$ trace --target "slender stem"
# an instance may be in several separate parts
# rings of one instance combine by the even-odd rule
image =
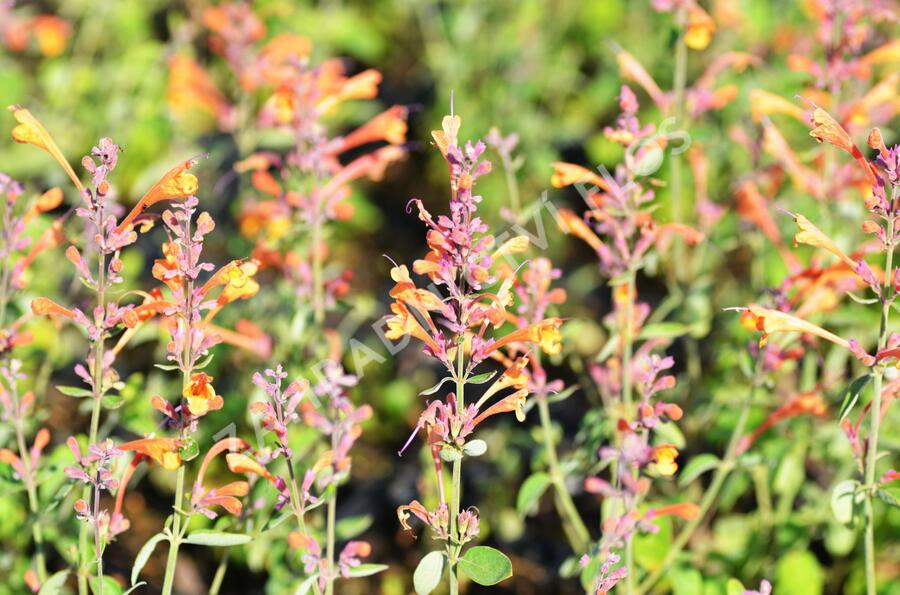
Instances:
[[[183,464],[178,470],[176,478],[176,485],[172,536],[168,553],[162,593],[165,595],[171,595],[173,590],[175,573],[181,538],[181,512],[180,512],[184,497],[184,484],[185,470]]]
[[[687,63],[687,47],[684,40],[687,15],[684,9],[679,9],[676,15],[676,19],[678,30],[678,38],[675,45],[675,58],[673,88],[673,113],[676,126],[683,126]],[[682,155],[673,153],[670,157],[671,179],[671,215],[673,220],[680,223],[684,223],[684,218],[682,194]],[[686,262],[684,258],[684,242],[678,239],[674,244],[674,258],[676,263]],[[674,271],[685,270],[679,266],[675,266]]]
[[[537,398],[538,407],[550,475],[555,490],[557,510],[563,520],[570,545],[575,553],[582,553],[586,550],[590,541],[590,535],[565,485],[565,479],[561,469],[552,435],[551,419],[546,394],[540,394]]]
[[[450,537],[447,544],[448,554],[450,595],[458,595],[457,561],[461,548],[459,541],[457,522],[460,508],[461,496],[461,458],[453,461],[452,476],[452,486],[450,502]],[[463,343],[457,343],[456,385],[456,412],[463,411],[465,406],[464,397],[464,347]]]
[[[629,416],[632,403],[632,378],[630,372],[634,340],[633,331],[634,305],[636,278],[636,272],[633,268],[629,268],[626,283],[626,301],[624,307],[624,322],[622,330],[622,363],[621,376],[622,396],[627,415]]]
[[[885,365],[879,363],[875,365],[873,381],[873,396],[870,412],[870,428],[865,470],[865,562],[867,595],[875,595],[877,591],[875,538],[874,533],[875,523],[873,506],[881,415],[883,374]],[[892,197],[890,214],[887,221],[887,251],[885,263],[884,283],[881,292],[882,307],[878,345],[878,352],[885,347],[888,335],[887,329],[893,296],[894,219],[893,215],[894,201]]]
[[[293,463],[290,458],[286,458],[289,476],[290,480],[289,485],[289,490],[291,501],[291,506],[298,524],[299,532],[305,537],[309,536],[305,521],[305,515],[300,500]],[[316,595],[321,595],[318,581],[313,581],[313,588]]]
[[[98,439],[100,413],[104,387],[103,368],[105,341],[105,329],[100,329],[100,334],[93,346],[93,365],[92,369],[93,389],[92,409],[88,445],[96,444]],[[80,595],[88,595],[88,566],[89,562],[87,551],[88,523],[82,523],[79,533],[79,550],[78,585]],[[107,263],[105,250],[98,245],[97,305],[98,311],[105,312],[106,306],[106,288],[107,280],[106,273]],[[104,201],[100,200],[98,206],[97,218],[95,222],[97,233],[102,234],[103,224],[105,216]],[[91,496],[91,487],[86,485],[83,490],[82,499],[88,501]]]
[[[35,545],[35,563],[39,581],[43,583],[47,577],[42,526],[39,515],[39,502],[31,462],[30,453],[26,444],[21,419],[15,418],[15,425],[16,436],[19,450],[19,456],[24,469],[23,481],[25,485],[28,499],[30,513],[32,517],[32,534]],[[13,396],[15,411],[20,410],[16,391],[14,387],[10,392]]]
[[[99,595],[103,595],[103,562],[102,558],[103,552],[103,545],[101,539],[101,533],[98,526],[95,526],[94,537],[95,554],[97,567],[97,590]],[[96,475],[96,483],[93,488],[94,495],[93,504],[93,510],[94,518],[98,519],[100,515],[100,483],[101,477],[99,468]]]
[[[458,556],[462,548],[454,544],[458,541],[457,528],[457,518],[459,513],[461,493],[461,460],[459,459],[453,462],[452,473],[452,487],[450,503],[450,541],[447,546],[448,550],[450,595],[458,595],[458,585],[457,567]]]
[[[512,163],[509,158],[509,156],[505,151],[501,153],[501,160],[503,165],[510,202],[510,207],[516,219],[519,219],[521,207],[521,202],[519,190]]]
[[[326,531],[326,551],[328,566],[328,575],[326,583],[326,595],[332,595],[334,591],[335,574],[334,569],[335,563],[334,559],[335,541],[335,526],[337,493],[337,486],[335,485],[333,493],[328,501],[327,508]]]
[[[322,214],[316,211],[313,218],[312,241],[312,272],[313,294],[314,320],[317,326],[321,327],[325,319],[324,296],[323,271],[323,262],[321,246],[322,244]]]
[[[230,549],[226,548],[218,566],[209,590],[209,595],[218,595],[228,568]]]
[[[757,361],[755,376],[748,397],[743,401],[737,422],[733,430],[722,461],[716,469],[710,484],[703,496],[701,501],[699,514],[685,525],[676,537],[668,551],[661,565],[640,583],[636,592],[639,595],[646,593],[666,574],[694,533],[714,506],[722,487],[734,468],[739,455],[738,448],[748,420],[751,407],[756,398],[758,389],[762,382],[762,358]]]

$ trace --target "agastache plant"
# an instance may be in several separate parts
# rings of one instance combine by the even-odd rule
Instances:
[[[1,419],[14,427],[16,452],[5,448],[0,450],[0,460],[10,465],[24,485],[28,500],[29,511],[32,516],[32,537],[35,548],[34,560],[37,582],[42,584],[47,578],[46,558],[44,548],[43,525],[39,514],[40,508],[37,486],[37,473],[42,451],[50,441],[49,431],[43,427],[35,434],[32,448],[28,450],[26,436],[35,411],[35,395],[30,391],[20,394],[19,382],[25,378],[21,362],[13,357],[13,350],[31,342],[31,334],[21,328],[27,317],[23,316],[9,324],[7,319],[10,301],[25,284],[25,276],[28,268],[41,253],[58,245],[62,240],[62,219],[56,220],[34,243],[27,235],[29,228],[41,214],[57,208],[62,203],[63,193],[59,188],[52,188],[37,198],[29,201],[23,200],[24,186],[5,174],[0,173],[0,207],[2,211],[0,218],[0,360],[2,383],[0,390]]]
[[[390,274],[395,283],[390,293],[393,299],[386,337],[393,340],[412,337],[424,344],[424,354],[440,363],[448,375],[423,395],[437,395],[449,381],[456,389],[427,404],[401,454],[418,434],[422,434],[431,453],[438,486],[438,506],[431,511],[418,501],[400,507],[397,513],[404,528],[411,529],[408,520],[415,515],[445,547],[425,556],[415,572],[415,586],[418,594],[430,593],[441,581],[445,567],[449,573],[450,593],[458,594],[460,569],[476,583],[491,585],[511,576],[511,561],[498,550],[485,546],[464,547],[479,535],[479,513],[474,507],[463,508],[462,464],[466,456],[481,456],[486,450],[485,442],[474,437],[477,427],[491,416],[512,411],[521,422],[529,390],[522,371],[528,361],[528,355],[519,355],[480,396],[470,395],[474,385],[487,384],[496,372],[475,373],[478,367],[497,357],[501,350],[512,345],[532,345],[552,354],[560,352],[560,318],[546,318],[508,332],[503,328],[507,318],[505,310],[513,304],[512,278],[506,278],[494,293],[486,290],[498,280],[494,263],[506,254],[520,253],[527,248],[527,237],[514,237],[498,247],[476,210],[483,197],[473,194],[477,179],[491,171],[490,163],[481,159],[484,143],[459,142],[460,116],[445,116],[441,130],[433,132],[434,141],[447,163],[450,175],[450,214],[433,217],[418,198],[410,202],[427,228],[428,254],[413,263],[413,273],[427,277],[436,292],[417,286],[405,265],[395,265]],[[443,463],[452,464],[451,484],[448,490],[444,484]]]
[[[356,377],[346,373],[338,362],[325,360],[320,381],[311,388],[306,380],[296,380],[283,387],[287,374],[281,366],[254,375],[253,382],[264,391],[268,399],[251,403],[251,411],[260,416],[263,427],[275,436],[275,446],[271,455],[272,459],[283,458],[288,471],[288,481],[281,480],[282,493],[277,504],[278,509],[288,502],[297,522],[297,531],[289,535],[289,544],[301,552],[306,577],[299,588],[332,595],[335,591],[335,581],[340,578],[368,576],[384,570],[387,566],[361,562],[372,552],[369,542],[355,540],[347,542],[336,559],[336,537],[335,528],[338,486],[348,480],[351,470],[350,450],[362,432],[360,424],[371,417],[373,409],[369,405],[355,406],[351,401],[347,391],[357,383]],[[295,468],[294,453],[289,444],[289,426],[302,423],[317,430],[328,444],[312,466],[299,477]],[[327,509],[325,523],[325,548],[311,528],[306,514],[324,504]]]
[[[96,254],[96,268],[92,272],[76,246],[69,246],[65,257],[74,264],[79,280],[97,296],[90,317],[78,308],[69,309],[46,298],[36,298],[32,303],[33,314],[68,319],[84,330],[92,347],[85,361],[76,365],[75,372],[90,388],[60,387],[61,392],[78,397],[90,397],[92,404],[88,446],[98,445],[101,406],[114,407],[121,403],[121,397],[112,393],[122,386],[113,367],[115,355],[105,349],[105,341],[122,321],[123,314],[129,309],[107,299],[111,286],[121,282],[122,261],[119,252],[137,239],[134,231],[117,229],[115,216],[111,214],[111,187],[107,178],[116,166],[119,148],[109,138],[103,138],[81,162],[92,177],[90,188],[84,186],[43,125],[27,109],[12,107],[11,111],[19,124],[13,131],[13,140],[36,146],[48,152],[62,167],[79,191],[82,204],[75,212],[84,221],[89,233],[91,250]],[[82,524],[79,536],[78,582],[80,593],[87,593],[89,556],[87,540],[89,524],[94,524],[95,536],[100,529],[96,522],[98,516],[81,517],[92,522]],[[88,484],[84,489],[82,501],[87,501],[92,495],[92,487]],[[102,577],[102,561],[97,551],[97,575]],[[93,460],[89,462],[91,476],[95,473]],[[101,488],[94,486],[95,493]]]
[[[162,368],[181,371],[182,389],[176,405],[160,396],[154,396],[150,404],[163,415],[167,426],[177,433],[177,438],[145,438],[133,450],[158,462],[167,469],[177,470],[173,513],[163,535],[170,543],[162,593],[172,593],[180,545],[193,539],[187,535],[188,522],[194,513],[210,516],[210,505],[218,504],[230,512],[240,511],[240,501],[236,498],[247,493],[244,484],[235,483],[209,492],[203,484],[203,475],[211,455],[223,449],[240,452],[250,446],[239,440],[221,441],[208,452],[192,490],[188,493],[185,485],[186,467],[180,463],[198,456],[199,448],[193,437],[201,417],[222,408],[224,402],[212,384],[214,378],[202,371],[209,363],[209,350],[222,340],[212,320],[228,304],[256,296],[260,285],[253,279],[258,267],[254,261],[233,261],[216,270],[213,264],[202,261],[203,241],[215,228],[215,222],[207,211],[196,215],[199,202],[194,194],[196,183],[191,189],[191,194],[164,212],[161,217],[169,240],[163,246],[163,257],[154,262],[152,275],[168,289],[168,299],[160,289],[130,312],[126,324],[131,330],[154,316],[161,317],[170,337],[166,350],[170,364]],[[190,506],[184,505],[189,494]]]
[[[347,134],[335,134],[331,116],[346,103],[376,98],[382,74],[371,68],[349,77],[342,60],[330,59],[315,64],[311,62],[312,43],[306,37],[279,33],[263,43],[267,28],[246,2],[230,2],[207,8],[202,16],[211,50],[224,58],[240,85],[241,94],[231,100],[220,93],[211,79],[192,59],[181,55],[173,62],[169,98],[182,114],[193,107],[213,115],[224,129],[234,129],[243,159],[233,167],[238,174],[248,174],[259,198],[245,202],[240,217],[241,233],[256,244],[254,255],[263,266],[279,269],[294,291],[296,310],[311,317],[314,328],[323,329],[326,314],[347,292],[351,271],[334,270],[327,260],[329,227],[353,216],[354,208],[349,201],[353,182],[362,178],[381,179],[387,166],[405,155],[407,107],[394,105]],[[262,129],[283,139],[288,149],[274,151],[246,133]],[[262,90],[266,101],[256,106],[257,91]],[[305,321],[295,320],[296,333]]]
[[[701,232],[680,223],[657,223],[653,218],[654,193],[643,180],[644,160],[659,158],[653,154],[665,147],[665,139],[657,136],[654,125],[642,125],[637,117],[638,101],[628,86],[623,86],[619,97],[622,113],[614,126],[606,129],[606,137],[629,148],[625,162],[612,174],[604,170],[601,176],[574,164],[556,163],[552,183],[556,187],[577,185],[589,209],[582,217],[567,209],[559,210],[562,230],[583,240],[596,252],[601,273],[611,280],[613,309],[604,321],[610,330],[612,345],[590,370],[615,425],[611,443],[599,449],[599,464],[610,469],[609,479],[590,477],[585,480],[585,489],[604,498],[604,515],[601,538],[582,559],[584,582],[593,585],[591,593],[604,593],[624,579],[627,594],[637,591],[632,540],[637,533],[657,531],[652,519],[671,514],[690,521],[699,515],[699,507],[691,501],[643,509],[654,479],[672,476],[678,470],[676,446],[653,439],[659,425],[681,419],[681,407],[661,399],[659,394],[675,387],[676,378],[667,372],[674,366],[674,358],[654,353],[668,344],[667,339],[644,332],[651,306],[638,300],[637,277],[654,248],[668,244],[676,233],[692,245],[704,239]],[[624,552],[624,566],[615,566]]]
[[[855,159],[864,178],[870,183],[864,204],[868,214],[861,226],[864,232],[874,237],[884,264],[882,269],[870,267],[866,260],[866,251],[847,255],[833,239],[800,213],[793,215],[798,230],[793,240],[830,253],[840,261],[836,266],[853,273],[862,287],[868,287],[875,296],[871,299],[858,299],[863,304],[876,305],[881,315],[873,354],[857,338],[845,338],[806,320],[801,312],[791,313],[783,309],[749,305],[742,316],[763,334],[761,344],[770,336],[785,333],[816,337],[848,350],[867,371],[853,383],[841,408],[841,422],[857,460],[861,481],[851,480],[834,488],[853,500],[860,496],[864,501],[864,538],[867,593],[874,595],[877,591],[874,502],[878,498],[891,498],[883,490],[883,484],[893,480],[897,474],[891,470],[879,477],[877,471],[881,423],[896,392],[891,383],[885,384],[885,370],[900,359],[900,335],[890,331],[890,316],[900,280],[893,261],[895,248],[900,238],[898,227],[900,208],[897,201],[900,182],[900,146],[887,147],[878,128],[872,129],[868,136],[868,146],[876,152],[873,160],[866,159],[842,124],[823,108],[815,107],[809,116],[813,127],[810,133],[817,141],[827,143],[845,152]],[[873,397],[862,409],[854,422],[848,419],[864,387],[871,381]],[[868,415],[868,433],[864,436],[863,424]]]

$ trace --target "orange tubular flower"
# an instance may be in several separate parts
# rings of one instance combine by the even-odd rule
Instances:
[[[794,217],[794,219],[800,229],[794,237],[795,244],[804,244],[825,249],[839,258],[853,270],[858,264],[845,253],[827,236],[805,217],[799,214]]]
[[[33,32],[38,45],[39,50],[44,57],[51,58],[56,57],[62,54],[65,50],[72,31],[71,25],[63,19],[55,15],[46,14],[35,17],[32,23]]]
[[[422,326],[404,303],[397,301],[391,304],[391,310],[394,314],[387,319],[387,326],[388,330],[384,333],[386,338],[392,340],[396,340],[408,335],[418,339],[427,345],[433,352],[438,353],[441,351],[439,347],[432,337]]]
[[[849,153],[863,167],[870,184],[875,184],[875,176],[868,162],[850,138],[846,130],[825,110],[819,107],[815,107],[812,116],[814,127],[809,134],[819,142],[827,142]]]
[[[46,316],[50,317],[61,316],[71,319],[76,319],[76,313],[63,307],[50,299],[43,297],[38,297],[33,300],[31,304],[31,308],[34,315],[39,316]]]
[[[665,476],[673,476],[678,469],[678,465],[675,461],[679,454],[677,449],[674,445],[668,444],[657,446],[653,451],[653,455],[658,471]]]
[[[261,359],[265,360],[271,356],[272,348],[272,340],[261,328],[249,321],[241,319],[237,321],[235,330],[228,329],[209,323],[205,325],[206,332],[219,337],[223,343],[251,352]]]
[[[786,403],[778,408],[748,436],[742,438],[738,448],[739,453],[743,453],[764,433],[776,423],[784,419],[808,414],[817,417],[823,417],[827,411],[827,406],[818,388],[814,390],[796,395]]]
[[[523,422],[525,418],[524,407],[529,393],[528,389],[521,389],[505,397],[477,416],[473,422],[473,427],[478,425],[487,418],[497,414],[509,412],[515,412],[518,421]]]
[[[48,152],[61,166],[80,193],[84,191],[84,187],[69,163],[65,158],[58,146],[44,127],[27,109],[17,106],[10,106],[9,108],[18,124],[12,131],[12,137],[17,142],[25,144],[31,144]]]
[[[526,371],[529,361],[527,357],[523,356],[516,359],[492,385],[485,392],[476,405],[477,409],[492,396],[500,391],[510,387],[520,390],[526,388],[529,381],[529,377]]]
[[[814,335],[848,349],[850,349],[849,342],[820,327],[792,315],[779,311],[761,307],[757,305],[750,305],[747,309],[750,315],[750,320],[755,324],[755,328],[764,333],[760,340],[760,345],[764,346],[770,334],[781,332],[794,332]]]
[[[223,401],[222,397],[216,394],[215,390],[211,384],[214,378],[202,372],[192,374],[190,384],[184,388],[182,395],[185,399],[187,403],[188,410],[193,416],[198,417],[205,415],[209,412],[221,409],[223,405]]]
[[[583,240],[598,253],[603,245],[602,241],[584,221],[583,219],[570,210],[566,209],[560,209],[558,222],[559,226],[564,233],[573,235]]]
[[[167,99],[170,106],[174,111],[186,116],[195,110],[205,112],[218,119],[228,112],[229,107],[227,102],[222,94],[199,64],[193,58],[183,55],[174,55],[169,62],[169,79],[167,91]]]
[[[43,213],[56,209],[62,202],[64,197],[61,189],[57,187],[53,187],[41,195],[30,207],[22,217],[22,222],[26,224],[30,223],[34,218]]]
[[[709,44],[716,28],[715,23],[710,15],[696,3],[693,2],[688,5],[688,22],[684,37],[685,44],[690,48],[696,50],[704,50]]]
[[[244,454],[236,453],[230,453],[226,455],[226,461],[229,469],[234,473],[252,473],[264,478],[281,490],[282,482],[268,471],[265,467],[253,459]]]
[[[620,48],[616,48],[616,58],[622,78],[626,80],[631,80],[643,88],[660,109],[666,109],[668,102],[665,95],[642,65],[629,53]]]
[[[805,112],[800,107],[788,100],[767,91],[760,89],[752,89],[749,96],[752,118],[757,123],[761,122],[765,116],[778,113],[790,116],[800,121],[805,121]]]
[[[336,144],[339,153],[365,144],[384,141],[394,145],[406,143],[408,108],[399,105],[392,107],[378,115],[363,125],[347,135]]]
[[[161,201],[182,199],[195,194],[199,185],[196,176],[186,172],[198,162],[198,158],[193,158],[185,161],[171,169],[157,182],[151,188],[138,202],[132,210],[118,226],[116,231],[120,233],[130,226],[135,219],[151,206]]]
[[[564,162],[553,162],[554,173],[551,177],[551,185],[556,188],[560,188],[580,183],[589,183],[594,185],[606,192],[612,192],[610,185],[603,177],[581,166],[575,164]]]
[[[174,470],[179,468],[182,462],[180,451],[181,441],[173,438],[144,438],[125,443],[117,446],[122,450],[135,452],[146,456],[155,461],[167,470]]]
[[[648,517],[652,518],[669,515],[676,516],[689,521],[697,518],[700,513],[700,507],[694,503],[680,503],[652,509],[648,513]]]
[[[560,327],[563,319],[557,318],[548,318],[536,324],[516,330],[491,344],[485,351],[485,356],[500,348],[511,343],[520,342],[529,342],[538,344],[543,351],[549,355],[556,355],[562,350]]]

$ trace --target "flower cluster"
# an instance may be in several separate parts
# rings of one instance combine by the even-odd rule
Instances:
[[[668,139],[658,135],[652,125],[642,125],[637,118],[638,101],[628,86],[623,86],[619,99],[622,112],[615,125],[606,129],[607,138],[627,147],[625,163],[616,168],[615,175],[597,175],[575,164],[557,163],[551,183],[556,187],[579,184],[589,209],[582,218],[568,210],[561,210],[560,224],[564,231],[582,239],[596,252],[602,274],[611,278],[613,309],[604,321],[610,330],[612,347],[601,360],[590,365],[591,374],[609,411],[614,412],[616,424],[612,441],[598,450],[599,460],[612,468],[612,481],[590,476],[585,481],[585,489],[612,501],[611,513],[603,520],[603,534],[594,552],[608,567],[616,549],[629,548],[635,531],[656,531],[652,519],[667,513],[689,520],[697,516],[699,508],[691,502],[639,511],[639,507],[650,492],[652,478],[672,476],[676,472],[678,451],[674,445],[663,443],[653,444],[653,432],[660,424],[679,420],[683,416],[680,406],[659,399],[659,393],[674,388],[677,379],[666,372],[674,366],[674,359],[653,353],[667,345],[668,339],[649,337],[635,351],[635,345],[650,314],[650,305],[638,301],[636,273],[643,268],[653,248],[663,246],[674,233],[692,244],[704,239],[701,232],[680,223],[656,223],[653,218],[653,192],[641,181],[647,159],[660,159]],[[629,575],[632,568],[592,577],[599,593]]]

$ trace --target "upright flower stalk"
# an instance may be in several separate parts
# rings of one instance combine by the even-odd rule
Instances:
[[[390,274],[395,283],[389,295],[394,299],[385,337],[395,340],[411,336],[423,344],[425,355],[438,361],[449,375],[422,395],[438,394],[449,381],[456,389],[427,404],[401,454],[419,432],[423,432],[432,457],[438,488],[438,507],[430,511],[417,500],[397,509],[402,527],[410,529],[408,521],[413,515],[430,528],[435,538],[444,542],[443,550],[433,551],[422,560],[416,572],[415,590],[421,595],[431,592],[441,581],[445,567],[449,572],[449,592],[458,594],[460,570],[479,584],[492,585],[512,575],[510,559],[497,550],[483,546],[465,549],[479,534],[479,516],[476,508],[463,508],[462,471],[464,457],[483,455],[487,444],[473,436],[478,425],[496,414],[513,411],[521,422],[524,418],[524,408],[529,392],[527,377],[523,372],[528,362],[527,350],[536,347],[554,355],[561,350],[559,318],[544,318],[504,334],[500,329],[508,319],[507,308],[513,304],[514,271],[501,276],[497,265],[501,256],[523,252],[527,247],[526,237],[514,237],[495,249],[494,240],[476,210],[482,199],[473,192],[477,179],[491,171],[490,163],[481,159],[484,143],[459,142],[460,116],[452,115],[444,117],[441,130],[433,132],[434,141],[447,163],[450,175],[450,214],[433,217],[418,198],[410,202],[427,228],[428,254],[413,263],[412,272],[427,277],[439,294],[417,286],[405,265],[395,265]],[[467,387],[489,383],[497,372],[475,373],[476,369],[490,359],[500,362],[504,370],[478,398],[468,399]],[[445,490],[443,464],[451,463],[451,486]],[[521,353],[513,362],[502,353],[512,348]],[[487,288],[499,281],[499,288],[490,292]]]
[[[31,450],[27,448],[26,436],[30,419],[35,411],[35,396],[31,391],[20,394],[19,382],[25,377],[21,361],[13,357],[14,349],[31,341],[31,334],[20,329],[26,317],[19,318],[8,325],[7,314],[10,301],[25,284],[24,276],[28,267],[40,253],[59,244],[61,223],[55,222],[33,245],[25,234],[29,225],[41,214],[59,207],[63,195],[59,187],[49,190],[35,200],[19,200],[24,192],[23,186],[5,174],[0,174],[0,268],[0,367],[2,382],[0,389],[0,419],[11,424],[14,430],[17,454],[8,449],[0,449],[0,460],[11,465],[25,487],[31,519],[32,537],[35,549],[34,562],[38,582],[43,583],[47,578],[46,560],[41,509],[37,487],[37,473],[42,451],[49,442],[50,435],[47,429],[37,430]]]
[[[868,286],[876,296],[873,302],[879,304],[880,320],[874,355],[868,353],[856,338],[846,339],[807,321],[797,315],[753,305],[749,306],[744,315],[757,329],[763,331],[762,344],[771,334],[790,333],[814,336],[849,350],[867,370],[866,378],[871,380],[873,389],[871,401],[863,410],[855,424],[846,419],[855,404],[855,400],[842,404],[842,423],[856,455],[862,481],[856,488],[864,496],[864,524],[865,573],[868,595],[877,593],[874,501],[881,489],[881,484],[889,479],[876,477],[881,420],[886,413],[888,401],[883,401],[885,368],[900,357],[900,335],[889,331],[890,314],[900,279],[893,262],[895,248],[898,242],[898,221],[900,210],[897,199],[897,188],[900,183],[900,146],[886,147],[879,129],[873,128],[868,137],[868,146],[876,152],[874,160],[865,159],[844,127],[827,110],[814,106],[809,118],[813,126],[810,133],[817,141],[831,144],[854,158],[862,171],[860,178],[870,185],[865,204],[870,218],[863,222],[863,231],[876,237],[884,258],[884,270],[875,272],[860,254],[846,255],[834,241],[805,217],[799,214],[794,217],[799,229],[794,239],[796,244],[805,244],[830,252],[840,261],[839,267],[851,272],[860,286]],[[869,432],[866,440],[860,440],[860,427],[867,413],[869,417]]]
[[[118,378],[112,366],[114,355],[108,355],[105,349],[105,342],[111,332],[121,321],[126,308],[107,302],[107,293],[112,285],[121,282],[122,261],[119,256],[121,250],[136,240],[136,232],[117,230],[115,217],[111,213],[108,205],[110,186],[107,178],[117,164],[118,148],[109,138],[103,138],[82,161],[82,165],[92,176],[91,187],[84,187],[47,131],[27,109],[11,106],[11,111],[19,124],[13,131],[13,138],[19,142],[34,145],[46,151],[61,165],[80,193],[83,204],[75,213],[86,222],[88,242],[86,249],[96,254],[96,268],[93,273],[76,247],[70,245],[65,254],[73,264],[81,281],[94,292],[96,297],[92,320],[77,308],[70,310],[45,298],[37,298],[32,303],[33,314],[69,319],[84,328],[92,346],[84,364],[76,365],[75,372],[90,388],[92,408],[88,441],[89,445],[97,444],[101,408],[104,398],[117,386]],[[83,523],[79,535],[79,593],[87,594],[89,556],[87,544],[89,523]],[[85,485],[82,500],[91,499],[91,485]],[[102,568],[98,553],[98,571]],[[95,533],[99,530],[94,516]],[[90,522],[91,518],[81,515]]]
[[[607,358],[591,365],[591,374],[616,425],[610,444],[599,449],[599,464],[610,467],[610,480],[592,476],[585,480],[585,489],[608,500],[600,540],[582,557],[583,581],[592,586],[591,593],[605,593],[624,579],[626,594],[636,592],[637,578],[633,552],[634,534],[658,530],[652,520],[663,515],[674,515],[689,521],[699,516],[698,505],[686,502],[642,509],[653,479],[673,476],[678,468],[676,446],[652,440],[658,425],[679,420],[683,413],[678,405],[660,400],[658,394],[675,386],[675,377],[665,372],[674,366],[674,359],[653,353],[667,344],[667,340],[644,331],[651,307],[638,301],[637,273],[644,268],[648,256],[656,246],[669,244],[673,235],[679,235],[691,245],[703,239],[702,233],[680,223],[658,224],[652,219],[654,194],[642,181],[645,160],[654,152],[663,150],[667,144],[652,125],[642,126],[637,118],[638,102],[630,88],[623,85],[619,99],[622,112],[614,127],[606,128],[606,137],[627,147],[625,163],[612,174],[598,175],[574,164],[556,163],[552,182],[555,187],[579,185],[588,210],[582,218],[567,209],[559,211],[562,230],[585,241],[597,254],[601,273],[611,278],[613,310],[605,321],[610,330],[612,348],[604,350]],[[624,552],[624,565],[619,565]]]

